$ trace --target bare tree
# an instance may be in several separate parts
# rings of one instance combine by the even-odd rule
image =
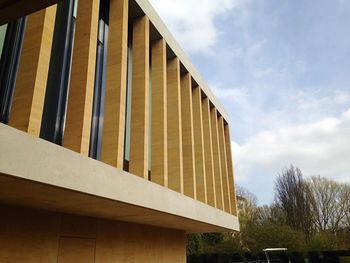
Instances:
[[[275,197],[276,205],[280,207],[284,211],[286,220],[288,225],[294,229],[304,232],[307,238],[311,235],[314,229],[313,224],[313,219],[312,214],[314,203],[313,196],[310,189],[309,185],[304,181],[302,173],[300,169],[291,165],[290,168],[286,168],[279,175],[276,181],[275,186]]]
[[[309,181],[310,188],[312,193],[315,204],[313,207],[313,219],[315,226],[317,230],[327,230],[335,232],[343,228],[346,221],[346,218],[349,212],[348,206],[350,193],[349,193],[347,185],[338,183],[333,180],[325,178],[318,176],[313,176]]]

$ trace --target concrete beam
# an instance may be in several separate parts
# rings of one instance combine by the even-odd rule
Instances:
[[[239,230],[238,218],[222,211],[154,183],[121,170],[46,141],[0,123],[0,202],[5,203],[40,208],[48,210],[137,223],[175,229],[184,230],[189,233],[198,232],[211,232]]]

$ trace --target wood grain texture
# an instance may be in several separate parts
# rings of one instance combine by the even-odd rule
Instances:
[[[212,143],[213,149],[214,173],[215,181],[216,200],[217,208],[223,210],[224,208],[223,187],[221,172],[221,163],[219,143],[218,121],[217,116],[217,111],[214,107],[210,109],[210,110],[211,127],[213,144]]]
[[[57,263],[95,263],[95,249],[96,243],[95,239],[86,238],[66,237],[61,237],[59,243],[59,249],[58,254]]]
[[[208,204],[216,208],[216,201],[215,182],[213,156],[212,135],[211,131],[210,108],[210,102],[208,98],[204,98],[202,101],[202,114],[203,126],[204,148],[206,177],[207,193]]]
[[[117,221],[112,221],[88,217],[78,216],[33,209],[1,205],[0,210],[3,214],[0,218],[0,262],[23,263],[93,263],[113,263],[117,262],[130,263],[186,263],[186,235],[184,231],[161,228]]]
[[[43,111],[43,107],[45,96],[51,50],[56,12],[56,4],[46,9],[44,9],[32,14],[28,18],[25,33],[20,63],[13,100],[12,109],[9,119],[9,125],[31,134],[37,137],[39,136]]]
[[[0,262],[13,263],[20,263],[24,262],[29,263],[57,263],[57,256],[59,236],[60,217],[58,214],[41,210],[35,210],[5,206],[2,204],[0,207],[1,214],[0,219]]]
[[[121,169],[123,168],[124,154],[125,125],[126,99],[126,95],[127,61],[128,24],[128,0],[110,0],[109,26],[108,47],[106,77],[106,87],[104,111],[104,120],[102,140],[101,159],[104,162],[113,166]]]
[[[182,143],[182,133],[181,110],[180,76],[180,63],[177,57],[167,61],[167,115],[168,145],[168,187],[180,193],[184,193],[183,180],[183,166]]]
[[[231,213],[231,195],[230,193],[228,173],[226,150],[224,130],[224,121],[222,116],[219,116],[218,123],[219,139],[219,143],[221,162],[222,179],[224,202],[224,210],[229,213]]]
[[[74,43],[70,85],[68,99],[68,104],[65,130],[63,142],[63,146],[87,156],[89,152],[91,124],[93,100],[95,71],[98,24],[99,8],[99,0],[85,0],[78,3],[78,7],[75,38]]]
[[[233,159],[231,148],[230,132],[228,123],[224,127],[225,138],[226,152],[227,163],[228,171],[229,186],[231,201],[231,212],[232,214],[237,216],[237,204],[235,187],[234,180],[233,161],[232,157]]]
[[[195,168],[197,200],[207,203],[207,190],[206,179],[205,160],[204,151],[203,128],[202,113],[201,92],[201,88],[197,86],[197,87],[193,88],[192,93],[193,115],[194,138],[195,160]]]
[[[96,249],[96,263],[112,263],[116,262],[135,263],[143,262],[144,263],[186,263],[186,236],[184,232],[174,230],[157,228],[119,222],[118,223],[110,222],[101,225],[98,237],[98,241]]]
[[[149,65],[150,61],[149,52],[150,47],[149,38],[149,20],[145,15],[135,20],[133,24],[132,61],[132,80],[131,115],[130,147],[129,172],[141,177],[148,179],[149,161],[148,162],[149,154]]]
[[[166,47],[166,43],[164,39],[156,40],[152,45],[152,73],[151,71],[152,80],[151,99],[152,103],[151,110],[152,108],[151,126],[152,124],[151,133],[151,181],[167,187],[168,185],[168,169],[167,136],[167,78]]]
[[[190,74],[188,73],[181,76],[181,102],[182,124],[182,134],[183,156],[183,165],[184,187],[184,194],[195,199],[197,198],[196,189],[195,166],[194,144],[193,125],[193,117],[192,94],[192,83]]]

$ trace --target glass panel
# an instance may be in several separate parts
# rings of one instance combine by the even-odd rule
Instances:
[[[0,26],[0,58],[1,58],[3,47],[6,34],[7,24],[5,25]]]
[[[127,98],[126,115],[126,119],[125,140],[125,160],[129,161],[130,159],[130,141],[131,121],[131,105],[132,85],[132,53],[131,42],[128,47],[128,53],[127,74]]]
[[[76,0],[74,3],[73,15],[76,19],[77,17],[77,12],[78,4],[78,0]]]

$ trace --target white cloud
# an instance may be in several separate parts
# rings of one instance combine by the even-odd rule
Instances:
[[[341,181],[350,181],[350,108],[336,118],[325,118],[317,122],[309,123],[301,125],[289,126],[269,130],[258,133],[250,138],[242,145],[232,142],[233,153],[235,158],[235,171],[238,182],[250,181],[257,177],[268,174],[273,177],[285,167],[293,164],[301,168],[305,175],[319,175],[335,179]]]
[[[209,52],[218,39],[220,32],[215,24],[215,20],[220,16],[224,15],[231,10],[237,5],[237,0],[179,0],[175,1],[157,0],[150,0],[151,3],[170,29],[170,30],[187,52]]]

